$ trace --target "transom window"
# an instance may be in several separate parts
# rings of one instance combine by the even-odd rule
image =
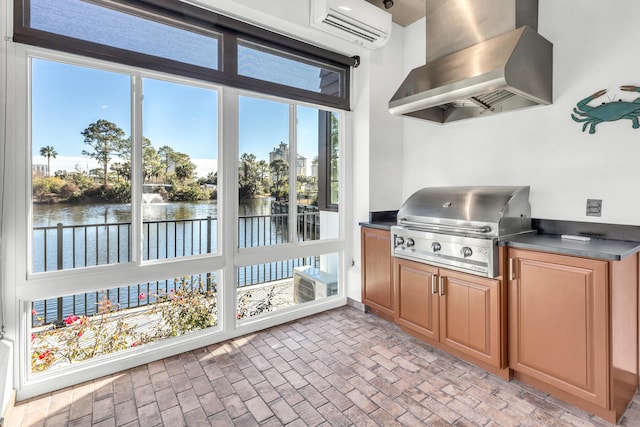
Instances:
[[[167,0],[138,1],[134,8],[125,0],[14,0],[16,15],[14,34],[15,41],[94,57],[111,61],[116,57],[122,63],[195,78],[225,85],[345,110],[349,110],[349,67],[355,64],[355,59],[324,50],[184,3]]]

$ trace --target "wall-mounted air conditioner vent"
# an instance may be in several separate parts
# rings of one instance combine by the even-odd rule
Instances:
[[[390,14],[362,0],[311,0],[311,5],[310,25],[349,41],[371,49],[376,49],[384,45],[390,36],[392,22]]]

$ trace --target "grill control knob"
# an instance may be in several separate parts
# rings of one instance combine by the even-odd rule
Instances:
[[[401,246],[404,242],[404,238],[398,236],[398,237],[395,238],[395,245],[397,246]]]
[[[414,240],[412,238],[408,238],[406,242],[406,246],[409,247],[413,247],[415,244]]]
[[[473,253],[472,249],[468,247],[463,247],[461,250],[461,252],[462,256],[466,258],[471,256]]]
[[[432,249],[433,252],[437,252],[441,250],[441,244],[437,242],[433,242],[431,245]]]

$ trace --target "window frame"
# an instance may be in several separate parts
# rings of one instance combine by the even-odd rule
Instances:
[[[95,4],[139,17],[190,31],[194,31],[207,35],[221,35],[219,51],[219,70],[212,69],[87,41],[35,29],[29,26],[30,0],[14,0],[14,41],[32,45],[109,61],[116,59],[118,63],[192,78],[232,87],[321,105],[331,108],[350,111],[350,67],[356,65],[356,59],[333,52],[188,4],[169,0],[91,0]],[[342,70],[342,95],[336,96],[323,94],[238,75],[237,70],[237,47],[239,38],[265,47],[284,51],[290,54]]]
[[[319,120],[320,135],[319,142],[318,173],[318,206],[320,210],[338,212],[338,208],[340,204],[331,203],[332,198],[331,193],[332,186],[331,185],[331,138],[332,134],[331,129],[331,111],[324,111]],[[344,145],[340,144],[341,149]]]

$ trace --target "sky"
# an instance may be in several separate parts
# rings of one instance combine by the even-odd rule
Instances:
[[[32,85],[32,164],[47,164],[47,159],[39,154],[41,146],[53,146],[58,156],[51,159],[51,171],[80,169],[85,170],[98,167],[96,162],[81,154],[84,149],[91,150],[80,133],[100,118],[114,123],[125,132],[126,137],[131,136],[131,79],[129,75],[77,66],[41,59],[34,59]],[[217,170],[218,122],[218,93],[211,89],[145,78],[143,82],[143,135],[148,138],[156,149],[167,144],[175,150],[188,154],[197,166],[196,172],[199,178]],[[288,104],[241,96],[239,104],[239,154],[246,152],[255,154],[258,159],[268,160],[268,153],[282,142],[289,143]],[[317,109],[298,106],[298,153],[307,158],[307,174],[311,173],[311,159],[317,155]]]

